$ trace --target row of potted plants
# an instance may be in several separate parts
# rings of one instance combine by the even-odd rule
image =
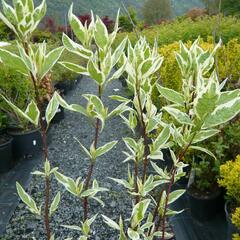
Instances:
[[[42,139],[40,129],[39,127],[36,127],[24,118],[15,113],[13,108],[9,107],[9,105],[5,102],[10,102],[8,98],[4,103],[1,98],[0,105],[0,158],[2,159],[0,167],[0,173],[4,173],[9,171],[15,164],[19,159],[23,158],[27,159],[31,159],[31,157],[36,156],[41,152],[42,148]],[[67,94],[70,90],[74,89],[81,78],[79,75],[76,80],[69,80],[61,81],[61,84],[58,83],[54,84],[54,89],[63,94]],[[59,123],[64,117],[64,109],[60,106],[57,112],[52,121],[54,123]],[[3,91],[7,97],[11,97],[8,92]],[[48,102],[47,100],[43,110],[45,112]],[[25,102],[27,103],[28,99],[26,97]],[[21,94],[21,92],[19,93],[17,88],[17,94]],[[29,91],[33,91],[30,88]],[[27,110],[29,106],[25,108]],[[50,140],[50,137],[47,139]]]

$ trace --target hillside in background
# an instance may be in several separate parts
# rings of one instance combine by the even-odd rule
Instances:
[[[74,4],[74,12],[78,15],[85,14],[89,13],[91,9],[97,14],[101,16],[109,15],[111,18],[115,18],[118,9],[121,8],[121,2],[123,1],[126,6],[130,6],[134,7],[137,11],[139,17],[141,18],[141,10],[144,0],[72,0],[74,1],[68,0],[47,0],[48,7],[48,11],[47,15],[50,16],[60,23],[64,23],[67,12],[72,1]],[[183,15],[185,12],[194,7],[203,7],[201,0],[172,0],[173,11],[175,16],[179,15]],[[34,1],[38,4],[42,1],[40,0]]]

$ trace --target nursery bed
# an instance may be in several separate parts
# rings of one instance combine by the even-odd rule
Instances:
[[[101,214],[104,214],[117,221],[120,214],[124,217],[128,217],[131,212],[131,201],[126,193],[125,189],[108,179],[108,177],[123,178],[127,176],[126,165],[121,162],[124,160],[124,155],[119,153],[115,148],[103,157],[98,160],[94,172],[94,176],[99,182],[101,186],[109,188],[109,192],[101,194],[102,198],[106,205],[103,209],[97,202],[91,202],[91,216],[97,213],[100,214],[92,228],[93,232],[92,239],[99,240],[118,240],[117,233],[108,227],[102,222]],[[81,151],[78,144],[74,139],[76,136],[85,146],[89,146],[92,141],[94,134],[93,128],[90,125],[85,117],[79,114],[66,111],[65,118],[59,125],[53,125],[51,130],[52,142],[49,147],[49,159],[53,166],[59,167],[59,171],[68,176],[75,178],[80,176],[85,177],[88,166],[88,159]],[[36,219],[26,208],[23,203],[18,203],[16,195],[10,208],[9,217],[3,219],[3,215],[0,215],[0,229],[5,227],[5,225],[17,204],[17,207],[9,223],[6,228],[6,233],[0,237],[1,240],[45,239],[42,221]],[[177,240],[225,240],[224,217],[220,216],[211,223],[202,224],[198,224],[193,221],[187,210],[185,213],[172,220]],[[81,207],[81,202],[67,192],[64,191],[59,209],[51,221],[51,227],[55,235],[56,239],[62,240],[68,237],[78,237],[77,233],[61,227],[62,224],[71,225],[80,225],[83,211]],[[122,137],[130,136],[131,133],[118,117],[110,119],[106,124],[106,126],[100,137],[100,145],[113,140],[119,140],[118,149],[124,150],[124,143],[121,141]],[[81,94],[91,93],[96,93],[97,86],[89,79],[85,76],[73,91],[66,98],[69,103],[79,103],[84,104],[84,100]],[[116,102],[106,97],[114,94],[123,95],[126,93],[121,86],[120,81],[113,81],[105,91],[103,99],[105,105],[109,107],[110,111],[116,104]],[[44,185],[43,179],[33,176],[29,185],[28,190],[38,203],[42,196]],[[63,192],[63,188],[54,179],[52,182],[52,195],[54,197],[59,188]],[[32,164],[24,173],[28,180],[32,169]],[[34,166],[37,162],[36,170],[40,168],[39,160],[35,159],[30,161]],[[185,204],[186,200],[179,200],[177,204],[184,208],[188,208]],[[7,190],[1,187],[0,200]],[[21,180],[21,176],[16,176],[13,180]],[[1,185],[4,181],[4,175],[1,178]],[[30,182],[25,179],[25,186]],[[16,191],[12,189],[12,194]]]

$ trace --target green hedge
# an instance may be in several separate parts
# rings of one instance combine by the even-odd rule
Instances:
[[[193,41],[199,36],[206,41],[209,36],[213,36],[213,32],[216,31],[217,40],[220,36],[225,44],[234,38],[240,38],[240,19],[233,17],[220,17],[216,16],[210,17],[211,16],[207,16],[196,19],[194,21],[189,18],[183,19],[178,19],[170,23],[162,24],[153,26],[145,29],[140,33],[145,36],[146,36],[147,40],[152,44],[157,37],[159,46],[167,45],[180,40],[186,42],[190,40]],[[119,33],[117,38],[116,45],[128,34],[129,37],[132,43],[136,42],[137,40],[136,34],[134,32],[130,33]]]

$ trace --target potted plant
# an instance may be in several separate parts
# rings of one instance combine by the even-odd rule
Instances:
[[[224,202],[223,193],[223,189],[218,186],[217,180],[220,174],[220,165],[226,162],[226,159],[231,159],[233,151],[238,148],[239,144],[239,121],[235,118],[228,125],[219,127],[219,133],[210,139],[205,141],[200,147],[204,147],[209,149],[216,156],[214,158],[206,154],[201,154],[195,155],[194,152],[190,152],[184,160],[191,166],[192,170],[192,175],[190,179],[191,184],[188,189],[187,193],[189,197],[189,201],[191,213],[194,218],[200,221],[204,221],[213,218],[217,213],[223,209]],[[188,176],[187,183],[188,183],[190,174]]]
[[[190,183],[187,189],[187,191],[189,202],[191,214],[193,218],[199,221],[206,221],[213,218],[220,211],[223,204],[222,197],[222,192],[217,183],[217,178],[219,171],[219,162],[217,159],[211,158],[205,155],[199,155],[201,156],[192,163],[192,169],[190,179]]]
[[[239,182],[240,176],[240,155],[238,155],[235,160],[236,161],[228,161],[224,164],[220,166],[220,177],[218,181],[219,185],[225,188],[226,188],[226,198],[227,200],[225,204],[225,209],[226,217],[228,224],[228,240],[232,239],[232,235],[235,234],[239,234],[240,232],[239,216],[240,198],[240,180]]]
[[[1,93],[0,96],[6,104],[2,104],[1,107],[6,114],[10,117],[11,121],[11,125],[8,129],[7,133],[13,138],[12,146],[13,150],[13,154],[16,159],[18,159],[22,157],[26,157],[30,155],[35,155],[39,153],[42,147],[42,143],[40,129],[38,123],[34,122],[34,120],[29,117],[25,117],[31,114],[32,108],[35,104],[31,101],[24,112],[14,104]],[[40,114],[37,112],[33,114]]]
[[[0,112],[0,157],[1,161],[0,168],[0,173],[3,173],[8,171],[13,165],[12,146],[12,137],[8,135],[6,131],[7,117],[1,110]]]

